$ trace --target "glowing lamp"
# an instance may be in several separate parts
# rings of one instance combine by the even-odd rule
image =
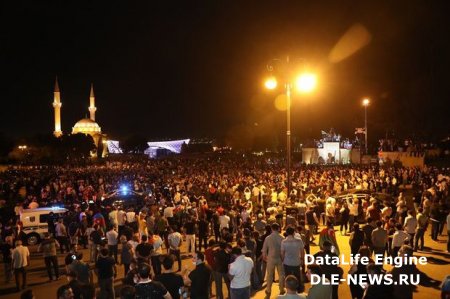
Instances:
[[[297,78],[296,82],[296,86],[299,91],[304,92],[311,92],[315,87],[317,83],[317,80],[315,75],[310,73],[305,73]]]
[[[277,82],[275,78],[273,77],[268,78],[265,82],[265,84],[264,84],[267,89],[271,89],[271,90],[276,88],[277,86]]]
[[[371,101],[367,98],[365,98],[365,100],[364,98],[362,102],[363,106],[368,106],[370,102]]]

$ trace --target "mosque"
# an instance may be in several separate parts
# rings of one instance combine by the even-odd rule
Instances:
[[[72,128],[72,134],[80,134],[78,133],[89,135],[93,138],[96,147],[98,148],[101,143],[106,144],[106,134],[102,134],[101,128],[97,122],[95,122],[95,113],[97,109],[95,106],[95,96],[93,86],[91,83],[90,96],[90,105],[88,109],[90,114],[90,118],[84,118],[78,121]],[[59,137],[63,135],[61,124],[61,105],[62,107],[60,91],[57,78],[56,77],[54,92],[54,99],[53,103],[54,111],[54,136]],[[103,148],[102,156],[106,156],[108,152],[106,145]],[[92,154],[96,157],[96,152]]]

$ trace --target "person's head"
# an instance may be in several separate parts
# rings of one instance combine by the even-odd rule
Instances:
[[[328,241],[324,241],[322,245],[322,249],[325,251],[331,251],[332,243]]]
[[[270,234],[272,230],[272,229],[270,225],[266,225],[265,229],[266,233]]]
[[[280,228],[279,224],[277,223],[273,223],[271,226],[272,231],[279,232]]]
[[[299,282],[297,278],[293,275],[288,275],[285,279],[285,285],[288,293],[296,293],[299,285]]]
[[[103,257],[107,257],[109,254],[109,252],[107,248],[102,248],[100,251],[100,255]]]
[[[395,225],[396,230],[400,230],[399,231],[403,229],[403,228],[402,224],[398,223]]]
[[[358,223],[354,223],[353,226],[353,227],[355,231],[359,230],[359,224]]]
[[[17,246],[21,246],[22,245],[22,241],[20,240],[16,240],[15,243],[16,248]]]
[[[74,298],[74,294],[70,286],[71,285],[65,284],[67,285],[60,286],[57,291],[57,298],[60,299],[72,299]]]
[[[12,236],[7,236],[5,239],[6,243],[10,245],[13,245],[13,242],[14,240]]]
[[[367,272],[369,275],[380,274],[381,274],[381,271],[380,266],[375,264],[375,263],[372,262],[367,265]]]
[[[129,285],[126,285],[122,287],[120,291],[120,299],[135,299],[136,295],[136,292],[134,287]]]
[[[323,272],[320,266],[316,264],[310,264],[312,265],[308,265],[308,270],[306,274],[308,279],[311,281],[311,275],[315,275],[322,276]]]
[[[295,232],[295,229],[293,227],[289,226],[290,227],[287,227],[285,234],[286,232],[286,236],[293,236]]]
[[[136,259],[132,258],[134,259],[131,259],[130,266],[130,270],[136,269],[137,267],[137,263]]]
[[[419,207],[418,210],[419,213],[423,213],[423,208],[421,207]]]
[[[33,293],[32,289],[29,289],[25,290],[25,291],[21,293],[20,299],[35,299],[35,297]]]
[[[142,235],[141,237],[141,241],[142,243],[146,243],[148,239],[147,235]]]
[[[399,248],[398,256],[401,256],[412,257],[414,251],[412,247],[408,245],[402,245],[400,249]]]
[[[140,279],[145,280],[143,279],[148,279],[150,276],[151,269],[150,265],[146,263],[143,263],[139,266],[138,270],[138,274],[140,278]]]
[[[231,254],[237,256],[238,256],[242,255],[242,251],[241,247],[237,246],[236,246],[232,248]]]
[[[358,254],[362,257],[366,257],[370,258],[371,256],[371,252],[369,248],[370,247],[365,246],[361,246],[358,251]]]
[[[227,243],[222,241],[219,243],[219,248],[224,250],[225,249],[227,248]]]
[[[174,262],[174,259],[172,255],[166,255],[163,260],[162,264],[165,270],[171,270],[173,266]]]
[[[210,239],[208,242],[208,247],[212,247],[216,245],[216,243],[214,239]]]
[[[196,265],[200,264],[204,262],[204,254],[200,252],[199,253],[198,251],[194,253],[193,257],[193,261]]]
[[[377,221],[376,224],[377,227],[380,228],[382,227],[383,222],[381,221]]]
[[[371,221],[373,221],[371,217],[368,217],[367,219],[367,223],[369,223],[369,224],[373,222]]]

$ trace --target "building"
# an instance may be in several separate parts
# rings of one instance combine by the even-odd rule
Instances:
[[[95,146],[98,148],[101,143],[106,144],[106,134],[103,134],[99,125],[95,120],[95,113],[97,109],[95,106],[95,96],[93,86],[91,83],[90,96],[90,105],[88,109],[90,114],[90,118],[84,118],[78,121],[72,128],[72,134],[84,134],[89,135],[93,138]],[[55,125],[54,134],[57,138],[63,135],[61,123],[61,108],[62,104],[61,102],[60,91],[57,78],[56,79],[54,93],[54,101],[53,101]],[[107,146],[104,146],[103,149],[102,156],[106,156],[108,152],[107,150]],[[96,153],[93,153],[93,156],[96,156]]]

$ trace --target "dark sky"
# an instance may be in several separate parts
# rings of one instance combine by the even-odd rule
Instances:
[[[21,4],[16,1],[5,1],[0,13],[0,43],[1,93],[0,131],[16,136],[53,132],[53,88],[55,76],[58,75],[62,99],[62,124],[64,132],[69,132],[74,123],[88,113],[90,82],[94,83],[97,109],[97,120],[105,133],[116,139],[131,134],[141,134],[151,139],[165,137],[220,137],[239,131],[262,135],[284,132],[285,114],[274,109],[275,93],[264,90],[262,80],[267,75],[266,66],[270,59],[283,57],[302,58],[319,74],[319,84],[315,94],[304,97],[294,95],[292,111],[293,134],[302,137],[319,137],[320,130],[332,127],[346,136],[353,136],[353,128],[363,126],[364,116],[360,101],[365,95],[373,99],[369,111],[369,126],[372,139],[384,135],[386,130],[393,130],[400,135],[444,137],[449,133],[449,95],[450,15],[444,1],[296,1],[31,1]],[[330,62],[327,56],[345,32],[354,24],[361,24],[371,33],[371,43],[337,64]]]

